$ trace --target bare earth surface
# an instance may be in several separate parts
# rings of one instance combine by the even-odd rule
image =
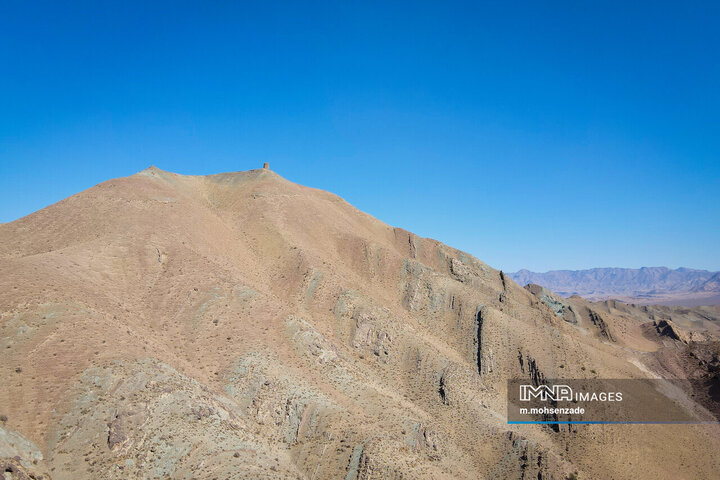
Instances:
[[[566,479],[713,479],[720,470],[720,428],[716,425],[580,425],[554,430],[546,426],[506,424],[506,380],[540,374],[547,378],[695,378],[697,390],[687,392],[686,403],[709,401],[717,391],[719,312],[716,308],[637,307],[612,301],[591,303],[578,297],[562,298],[538,286],[523,287],[466,253],[382,223],[329,193],[296,185],[265,169],[192,178],[150,168],[134,176],[108,181],[0,228],[0,471],[9,479],[176,479]]]

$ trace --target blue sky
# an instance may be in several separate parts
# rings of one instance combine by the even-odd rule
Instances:
[[[256,168],[268,160],[274,170],[292,181],[332,191],[381,220],[458,247],[505,271],[601,267],[682,266],[720,270],[720,4],[713,2],[389,2],[350,2],[4,2],[0,3],[0,222],[9,222],[109,178],[130,175],[152,164],[177,173],[204,174]]]

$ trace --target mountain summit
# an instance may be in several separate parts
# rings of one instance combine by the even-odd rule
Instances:
[[[469,254],[381,222],[330,193],[297,185],[266,169],[205,176],[181,176],[152,167],[132,176],[108,181],[0,228],[0,468],[13,478],[90,479],[163,478],[365,479],[586,478],[712,478],[720,468],[720,431],[715,424],[682,429],[672,425],[509,425],[505,414],[508,378],[631,378],[695,376],[697,381],[674,393],[680,406],[696,413],[712,381],[713,356],[699,366],[718,334],[718,311],[713,309],[638,308],[614,302],[592,303],[576,297],[566,300],[539,286],[524,288]]]

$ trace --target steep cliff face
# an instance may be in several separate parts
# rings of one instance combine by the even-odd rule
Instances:
[[[108,181],[13,223],[0,225],[0,375],[5,381],[0,393],[0,460],[14,471],[53,479],[138,478],[399,478],[567,478],[573,471],[586,478],[710,478],[718,468],[719,431],[713,425],[679,431],[671,426],[587,426],[554,428],[506,424],[506,379],[527,378],[537,384],[545,378],[636,378],[667,370],[653,355],[677,341],[647,329],[656,317],[670,317],[681,329],[694,324],[708,339],[717,334],[716,311],[644,309],[608,302],[593,305],[579,298],[563,299],[548,291],[523,289],[505,275],[463,252],[380,222],[329,193],[296,185],[265,169],[195,178],[150,169],[130,177]]]

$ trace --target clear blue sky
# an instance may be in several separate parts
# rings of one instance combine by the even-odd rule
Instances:
[[[203,174],[256,168],[268,160],[274,170],[293,181],[331,191],[384,221],[466,250],[493,266],[504,270],[658,266],[720,269],[720,8],[717,2],[387,2],[53,2],[0,2],[0,222],[9,222],[109,178],[130,175],[150,165],[178,173]]]

